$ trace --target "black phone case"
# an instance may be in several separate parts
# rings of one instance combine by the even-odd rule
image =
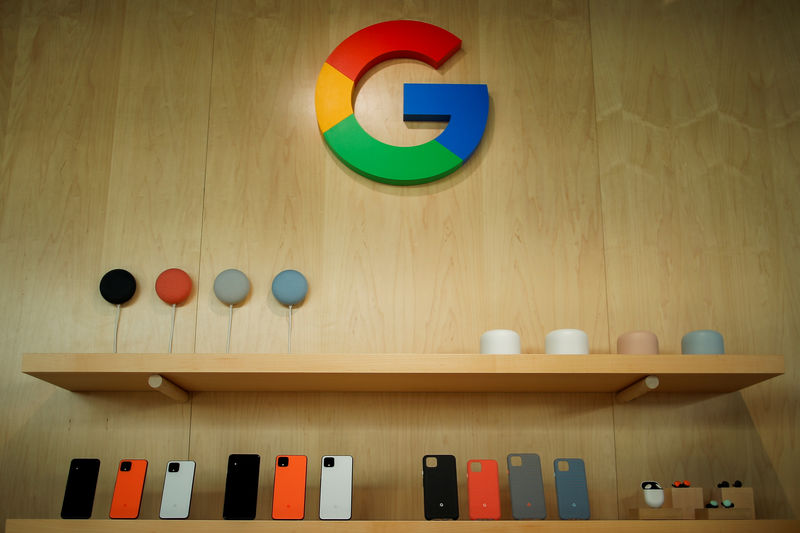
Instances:
[[[91,518],[92,511],[100,465],[100,460],[92,458],[76,458],[71,461],[61,512],[61,519],[87,519]]]
[[[256,454],[233,454],[229,456],[228,462],[223,509],[223,518],[231,520],[254,520],[257,508],[258,486],[260,463],[260,456]]]
[[[455,520],[459,518],[457,473],[455,456],[449,455],[425,455],[423,459],[423,474],[424,508],[426,520]],[[435,457],[437,461],[437,467],[427,467],[427,461],[428,457]]]

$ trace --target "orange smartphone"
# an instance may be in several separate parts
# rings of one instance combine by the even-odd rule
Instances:
[[[471,520],[499,520],[501,515],[498,472],[498,463],[494,460],[470,460],[467,464],[469,515]]]
[[[138,517],[140,508],[148,462],[143,459],[124,459],[120,461],[114,489],[109,517],[113,519],[134,519]]]
[[[307,463],[307,457],[300,455],[285,455],[276,457],[273,493],[272,519],[287,519],[302,520],[304,516]]]

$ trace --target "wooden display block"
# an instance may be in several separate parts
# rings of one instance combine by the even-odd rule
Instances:
[[[719,508],[699,509],[695,510],[695,518],[699,520],[754,520],[755,516],[754,509],[751,508],[741,509],[735,507],[731,509]]]
[[[629,518],[635,520],[670,520],[693,519],[695,518],[693,513],[690,517],[688,517],[685,509],[668,508],[664,507],[660,508],[654,508],[647,507],[643,508],[629,509]]]
[[[695,520],[695,509],[703,509],[703,492],[702,488],[679,488],[669,487],[665,492],[665,501],[663,506],[657,509],[648,507],[644,503],[643,495],[640,494],[639,508],[629,510],[629,518],[640,520]]]
[[[755,516],[754,496],[752,487],[730,487],[728,488],[713,488],[711,492],[711,498],[721,502],[726,499],[730,500],[735,505],[734,509],[743,509],[751,511],[753,520]]]
[[[694,510],[704,508],[703,495],[703,490],[699,487],[694,487],[680,488],[670,487],[669,492],[669,500],[665,504],[677,509],[686,509],[690,511],[692,518],[694,518]]]

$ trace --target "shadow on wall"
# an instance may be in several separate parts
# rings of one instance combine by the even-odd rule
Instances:
[[[674,480],[689,480],[693,486],[703,488],[704,502],[709,502],[711,489],[724,480],[730,481],[741,480],[745,487],[753,487],[757,519],[794,519],[794,513],[741,394],[736,392],[722,395],[653,393],[624,404],[614,404],[615,433],[620,517],[628,517],[628,510],[639,506],[640,482],[653,479],[668,488]]]

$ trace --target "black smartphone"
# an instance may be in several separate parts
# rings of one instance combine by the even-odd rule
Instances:
[[[423,476],[424,508],[426,520],[457,520],[459,516],[457,474],[455,457],[451,455],[424,455],[423,460]]]
[[[87,519],[91,518],[100,464],[100,460],[93,458],[76,458],[71,461],[61,512],[61,519]]]
[[[231,520],[255,520],[257,506],[258,484],[260,464],[260,456],[256,454],[233,454],[229,456],[228,462],[223,510],[223,518]]]

